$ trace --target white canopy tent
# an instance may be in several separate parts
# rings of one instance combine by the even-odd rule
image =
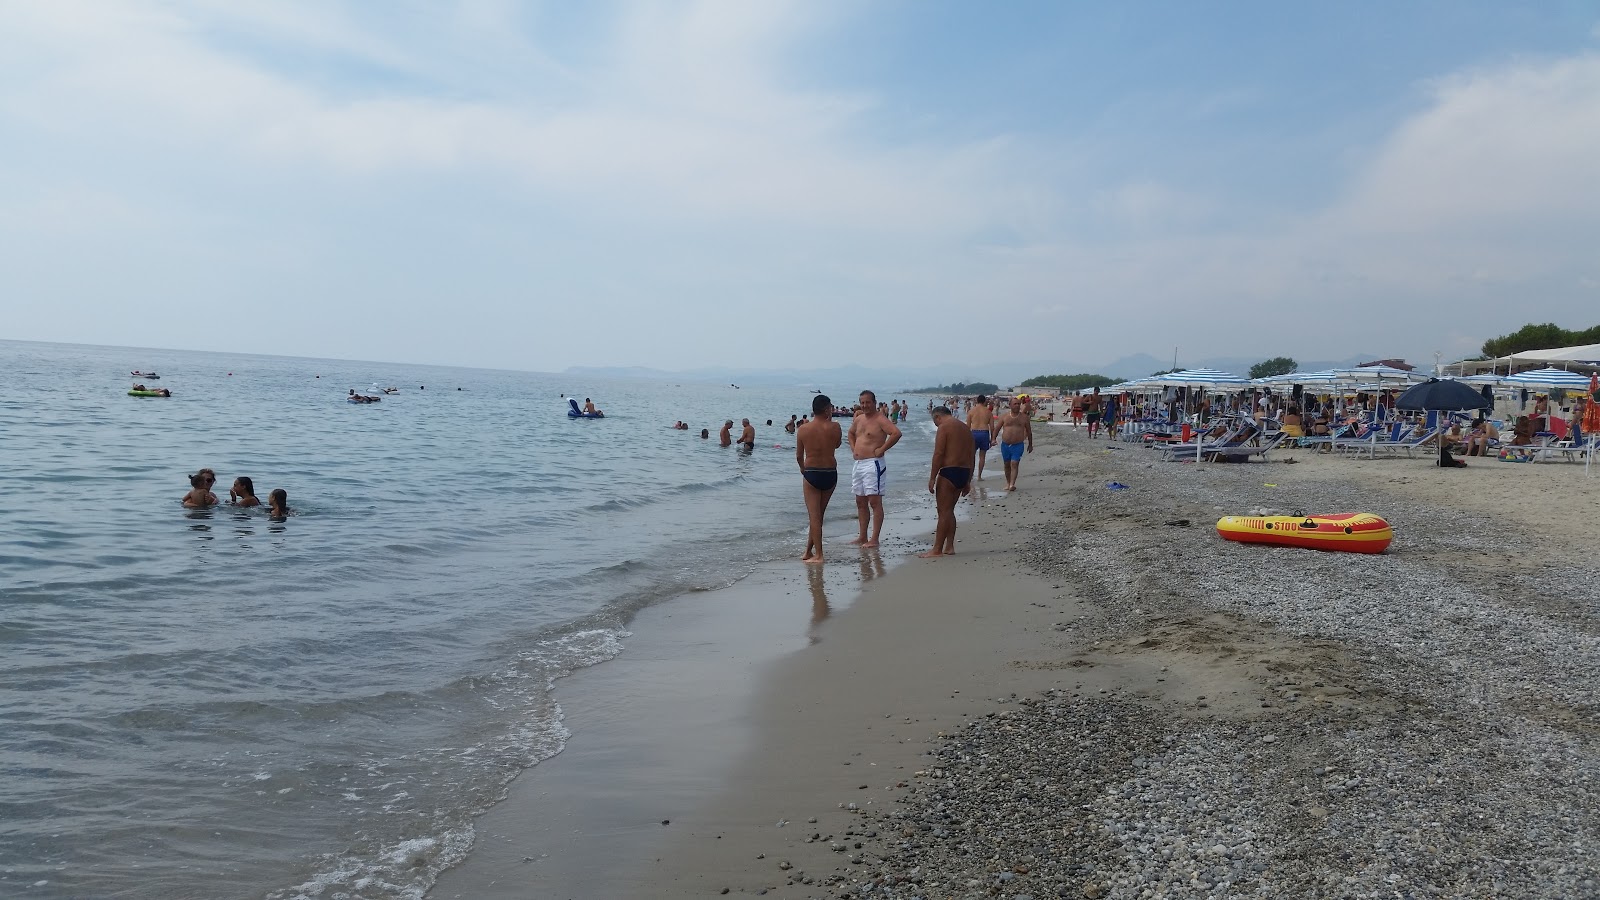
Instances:
[[[1482,360],[1461,360],[1450,367],[1463,374],[1485,372],[1510,372],[1517,365],[1525,365],[1533,363],[1543,363],[1550,366],[1578,367],[1590,373],[1600,367],[1600,343],[1565,347],[1522,351],[1498,358]]]

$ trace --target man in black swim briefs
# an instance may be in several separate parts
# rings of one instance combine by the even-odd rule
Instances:
[[[946,406],[933,409],[933,418],[937,428],[934,444],[928,490],[936,497],[937,519],[933,548],[919,557],[928,558],[954,554],[956,524],[954,509],[960,497],[970,494],[975,447],[972,429],[957,419]]]
[[[822,528],[825,511],[838,480],[836,453],[842,442],[841,428],[831,417],[832,403],[827,396],[818,394],[813,399],[814,419],[796,427],[796,458],[803,477],[803,492],[809,519],[808,542],[801,561],[816,564],[823,563]]]

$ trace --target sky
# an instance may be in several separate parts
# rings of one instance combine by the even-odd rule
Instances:
[[[1299,3],[872,0],[614,2],[151,0],[0,0],[0,338],[560,371],[570,365],[799,368],[1032,358],[1100,363],[1141,351],[1163,358],[1401,356],[1418,363],[1476,353],[1483,340],[1538,321],[1579,329],[1600,323],[1600,0]]]

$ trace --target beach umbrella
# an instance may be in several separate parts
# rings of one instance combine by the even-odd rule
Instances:
[[[1410,388],[1400,395],[1395,404],[1397,409],[1406,410],[1437,411],[1486,410],[1492,408],[1492,402],[1470,386],[1453,380],[1442,380],[1434,378]],[[1441,466],[1446,458],[1445,442],[1441,438],[1439,442]]]
[[[1589,448],[1586,456],[1585,467],[1586,478],[1590,474],[1598,440],[1600,440],[1600,373],[1590,377],[1581,428]]]
[[[1395,401],[1397,409],[1433,411],[1485,410],[1491,405],[1480,393],[1468,385],[1452,380],[1430,379],[1407,390]]]
[[[1504,378],[1502,383],[1521,388],[1539,388],[1581,391],[1587,388],[1590,378],[1578,373],[1555,368],[1545,368],[1513,374]]]
[[[1416,372],[1383,365],[1375,365],[1331,370],[1331,374],[1340,380],[1374,384],[1386,384],[1417,383],[1425,380],[1426,376]]]
[[[1153,377],[1155,381],[1163,386],[1184,387],[1247,387],[1250,383],[1249,379],[1234,374],[1212,369],[1196,368]]]

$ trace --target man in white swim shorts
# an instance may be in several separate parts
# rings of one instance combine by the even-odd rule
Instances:
[[[869,548],[878,547],[883,523],[882,495],[886,485],[886,467],[882,457],[901,437],[900,429],[879,409],[874,392],[869,390],[861,392],[858,410],[852,420],[847,439],[855,461],[852,474],[852,487],[858,509],[859,535],[852,543]]]

